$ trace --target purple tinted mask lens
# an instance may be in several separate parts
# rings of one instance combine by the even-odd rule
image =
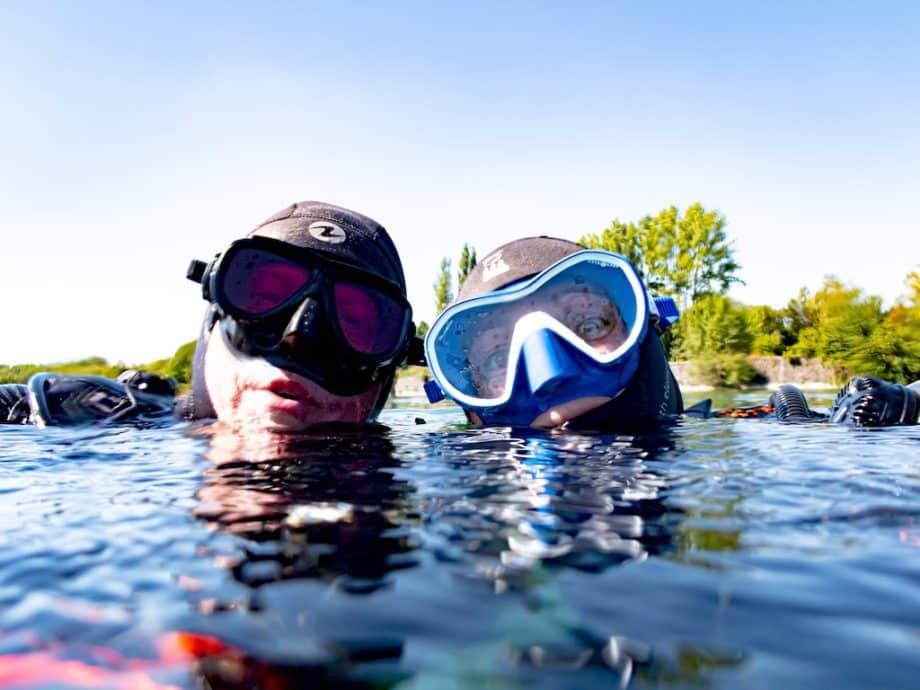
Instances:
[[[334,298],[338,324],[344,337],[353,349],[363,354],[382,354],[393,350],[399,342],[405,322],[405,307],[399,302],[369,287],[353,283],[341,282],[334,285]]]
[[[275,254],[256,249],[245,248],[237,252],[223,269],[222,287],[224,294],[232,306],[248,316],[259,316],[270,312],[284,304],[305,287],[312,277],[312,271],[304,266],[287,260]]]

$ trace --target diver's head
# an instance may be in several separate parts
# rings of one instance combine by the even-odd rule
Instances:
[[[445,395],[458,403],[473,422],[551,428],[587,419],[596,428],[615,427],[679,412],[681,403],[658,338],[661,319],[636,270],[624,257],[556,238],[532,237],[514,241],[491,252],[473,269],[461,287],[457,301],[438,317],[426,336],[425,350],[435,383]],[[653,392],[633,388],[661,387]]]
[[[193,364],[192,392],[186,409],[190,417],[216,416],[222,420],[296,430],[331,422],[363,423],[376,417],[392,387],[396,367],[405,357],[414,334],[401,262],[387,231],[372,219],[349,210],[320,202],[299,202],[272,216],[242,239],[233,242],[210,263],[192,262],[188,278],[200,283],[208,307]]]

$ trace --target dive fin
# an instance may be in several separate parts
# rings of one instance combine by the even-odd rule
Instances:
[[[688,417],[707,418],[711,415],[712,399],[705,399],[684,410],[683,414]]]

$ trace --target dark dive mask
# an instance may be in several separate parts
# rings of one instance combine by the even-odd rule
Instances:
[[[213,304],[227,340],[243,354],[262,357],[277,367],[302,375],[336,395],[352,395],[364,392],[405,357],[411,338],[411,308],[398,285],[353,266],[273,238],[254,236],[235,241],[209,264],[192,260],[186,277],[201,284],[204,298]]]

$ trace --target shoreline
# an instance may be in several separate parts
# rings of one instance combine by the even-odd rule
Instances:
[[[839,371],[825,365],[817,359],[803,359],[790,362],[779,356],[747,356],[747,361],[766,380],[762,385],[725,388],[702,383],[695,377],[692,362],[684,361],[671,362],[670,365],[682,392],[706,392],[720,390],[774,390],[781,385],[790,384],[807,391],[833,390],[839,388]],[[428,371],[421,367],[414,367],[413,371],[397,376],[392,394],[397,397],[424,397],[423,383],[428,379]]]

